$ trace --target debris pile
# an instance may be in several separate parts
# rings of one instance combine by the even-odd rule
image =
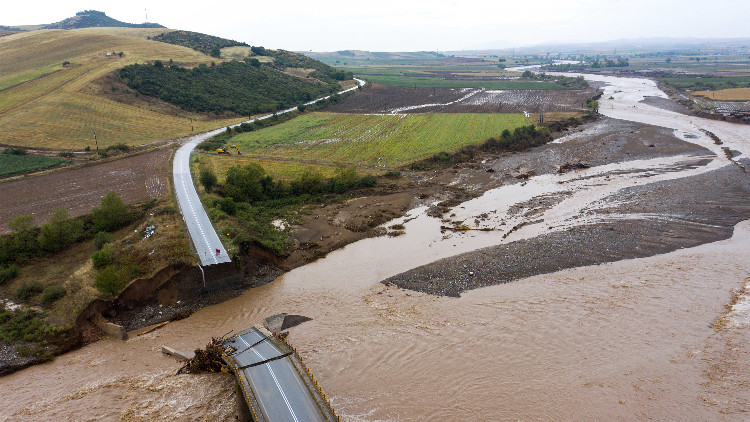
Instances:
[[[178,370],[178,374],[192,373],[221,372],[223,365],[222,356],[225,350],[224,344],[226,335],[219,338],[212,338],[204,349],[196,349],[194,357],[186,362],[185,365]]]

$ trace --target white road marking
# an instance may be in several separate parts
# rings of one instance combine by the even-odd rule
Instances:
[[[295,422],[299,422],[297,417],[288,400],[286,395],[283,390],[270,365],[266,365],[275,383],[281,394],[283,399]],[[261,355],[258,351],[253,348],[252,351],[262,360],[260,361],[267,359]],[[240,340],[248,347],[251,346],[240,336]]]

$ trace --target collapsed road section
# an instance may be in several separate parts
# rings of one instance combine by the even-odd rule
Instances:
[[[254,420],[258,422],[289,421],[340,421],[339,417],[299,355],[282,337],[275,335],[267,335],[254,327],[227,339],[224,344],[227,348],[223,357],[229,368],[234,372]]]

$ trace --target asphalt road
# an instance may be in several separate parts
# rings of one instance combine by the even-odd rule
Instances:
[[[221,128],[194,136],[177,151],[173,163],[173,175],[178,205],[197,253],[203,266],[212,265],[231,261],[208,217],[206,212],[199,198],[190,173],[190,155],[196,146],[207,139],[225,130]],[[269,118],[274,114],[270,114],[247,121],[248,123]],[[297,107],[293,107],[276,113],[282,114],[294,111]],[[358,88],[356,86],[338,93],[342,94]],[[359,79],[355,79],[360,86],[364,85],[365,81]],[[316,99],[304,104],[309,105],[321,99]],[[325,100],[331,96],[320,98]],[[220,252],[216,253],[217,248]]]
[[[326,420],[289,358],[285,357],[263,364],[244,369],[244,374],[259,404],[259,410],[268,421],[288,421],[301,422]],[[262,341],[267,337],[257,330],[253,330],[236,337],[226,344],[235,347],[237,352],[231,356],[236,362],[238,367],[249,365],[285,354],[269,340]]]

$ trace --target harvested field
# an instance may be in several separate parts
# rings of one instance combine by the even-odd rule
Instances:
[[[750,88],[732,88],[730,89],[726,89],[715,91],[698,91],[693,93],[693,95],[705,97],[713,100],[726,101],[750,101]]]
[[[593,90],[494,90],[463,88],[412,88],[376,85],[357,95],[350,96],[343,101],[326,109],[331,112],[356,113],[486,113],[521,113],[525,112],[536,113],[541,111],[550,112],[574,112],[586,110],[585,101],[593,95]]]
[[[129,204],[168,194],[170,170],[169,159],[172,154],[172,149],[160,149],[154,151],[100,164],[74,169],[61,171],[0,183],[0,234],[9,233],[8,222],[17,216],[30,214],[36,217],[36,225],[45,222],[53,210],[63,207],[67,209],[72,217],[89,213],[93,207],[98,206],[102,197],[109,191],[115,191],[125,202]]]

